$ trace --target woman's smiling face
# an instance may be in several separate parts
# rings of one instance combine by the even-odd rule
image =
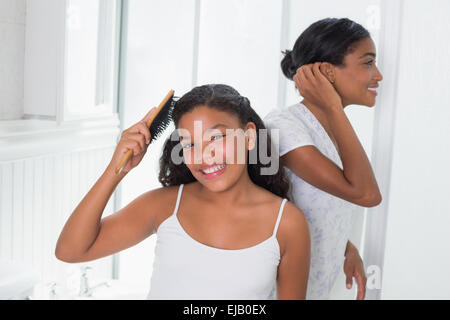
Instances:
[[[376,48],[371,38],[365,38],[354,44],[354,50],[345,56],[343,66],[334,66],[334,85],[336,90],[342,98],[343,106],[354,104],[369,106],[374,106],[377,94],[376,89],[379,83],[383,78],[379,70],[376,65]]]
[[[185,163],[195,178],[203,185],[212,191],[216,192],[225,190],[238,181],[241,176],[247,173],[247,152],[251,143],[248,138],[244,133],[247,129],[252,129],[256,130],[256,126],[250,121],[243,129],[240,123],[238,117],[227,112],[218,110],[207,106],[198,106],[191,111],[183,115],[178,122],[178,130]]]

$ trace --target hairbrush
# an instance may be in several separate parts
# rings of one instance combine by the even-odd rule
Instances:
[[[150,132],[151,137],[150,139],[150,143],[154,140],[160,137],[172,120],[171,115],[174,106],[176,101],[174,95],[174,90],[170,90],[169,92],[162,101],[159,105],[156,110],[153,114],[147,121],[146,125]],[[116,169],[116,174],[120,174],[120,173],[123,168],[127,163],[133,154],[133,150],[129,149],[123,157]]]

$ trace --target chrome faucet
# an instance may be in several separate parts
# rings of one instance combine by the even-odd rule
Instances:
[[[93,268],[88,266],[84,266],[80,268],[81,270],[80,287],[79,296],[86,297],[91,297],[94,290],[95,289],[99,287],[104,286],[110,287],[110,286],[109,282],[103,282],[96,285],[92,287],[89,286],[89,280],[87,275],[87,271]]]

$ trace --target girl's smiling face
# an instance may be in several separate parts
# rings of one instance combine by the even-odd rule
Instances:
[[[334,85],[336,90],[342,98],[343,106],[354,104],[369,106],[374,106],[377,94],[376,89],[379,83],[383,78],[379,70],[376,65],[376,50],[372,39],[369,37],[361,40],[354,44],[354,50],[345,56],[343,66],[333,66],[332,77],[334,81]]]
[[[178,130],[185,163],[192,174],[200,183],[212,191],[216,192],[225,190],[236,183],[244,174],[248,176],[247,169],[247,151],[254,147],[256,127],[254,123],[250,122],[243,128],[239,121],[238,116],[203,105],[195,108],[181,117],[178,123]],[[246,135],[246,131],[251,134]]]

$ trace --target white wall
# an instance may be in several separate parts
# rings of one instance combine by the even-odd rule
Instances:
[[[0,0],[0,42],[1,46],[0,55],[0,120],[15,119],[20,119],[23,113],[24,81],[24,65],[25,43],[25,28],[26,6],[26,0]]]
[[[450,80],[450,44],[448,37],[450,30],[450,2],[445,0],[421,1],[404,1],[402,20],[399,63],[399,77],[397,87],[395,114],[395,129],[393,139],[393,149],[384,263],[383,269],[384,273],[381,292],[383,299],[450,299],[450,234],[448,230],[450,223],[450,205],[448,201],[450,186],[450,98],[449,84]]]
[[[280,54],[281,17],[283,1],[275,0],[264,1],[252,0],[233,0],[231,1],[201,1],[198,71],[198,78],[197,85],[212,83],[224,83],[232,86],[243,95],[248,97],[254,109],[263,117],[269,110],[277,105],[277,95]]]

